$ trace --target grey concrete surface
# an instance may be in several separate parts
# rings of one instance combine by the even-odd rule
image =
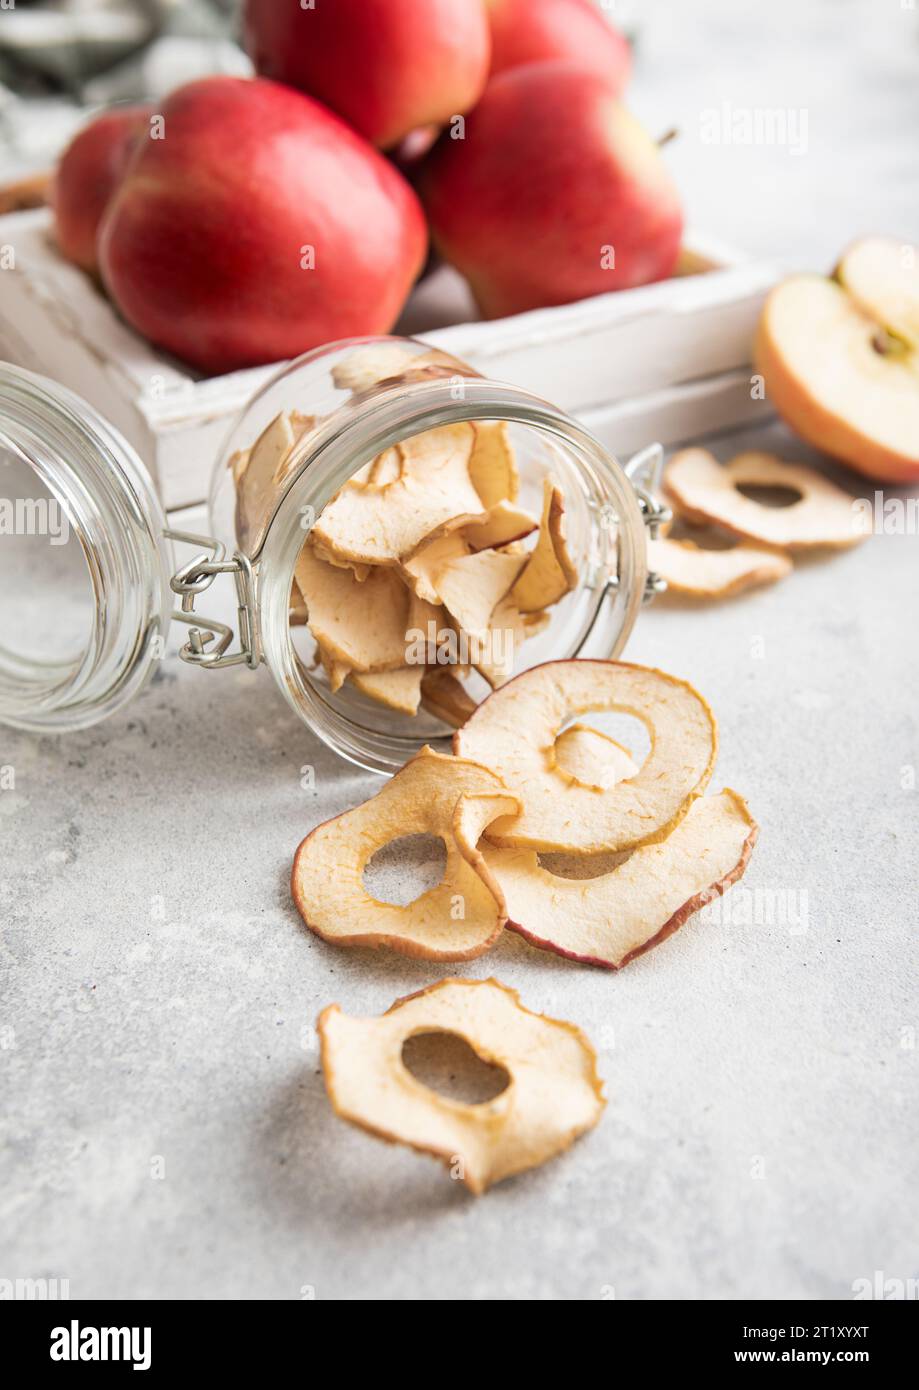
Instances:
[[[919,714],[919,535],[879,535],[848,555],[803,563],[784,585],[710,609],[667,604],[645,614],[627,653],[693,680],[719,714],[723,747],[713,784],[744,792],[763,829],[743,890],[618,975],[579,968],[508,939],[457,974],[498,977],[519,989],[526,1005],[576,1020],[596,1040],[610,1104],[599,1127],[559,1160],[473,1200],[428,1159],[377,1142],[335,1120],[326,1101],[311,1024],[326,1003],[369,1014],[448,972],[386,954],[342,953],[305,932],[288,899],[291,852],[313,824],[364,799],[377,783],[333,760],[293,718],[265,671],[208,677],[169,659],[133,710],[90,732],[58,740],[0,732],[0,764],[15,767],[15,789],[0,791],[0,1277],[67,1277],[73,1297],[472,1299],[851,1298],[858,1278],[918,1276],[919,1020],[917,917]],[[892,0],[870,3],[725,4],[647,5],[635,83],[635,105],[651,126],[684,128],[671,154],[696,225],[766,256],[825,266],[853,235],[872,229],[919,239],[916,119],[919,94],[919,13]],[[723,103],[808,109],[809,149],[723,148],[698,140],[700,111]],[[301,789],[301,767],[315,765],[315,789]],[[777,430],[778,446],[794,457],[795,443]]]

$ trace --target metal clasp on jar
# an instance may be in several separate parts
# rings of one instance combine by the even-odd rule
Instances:
[[[242,664],[255,671],[260,662],[253,568],[249,558],[237,551],[227,560],[225,546],[212,537],[167,529],[164,534],[168,539],[204,548],[170,578],[170,588],[182,599],[181,610],[173,611],[173,619],[190,626],[189,640],[180,650],[180,659],[205,669],[215,669]],[[232,628],[217,620],[205,618],[195,612],[195,601],[220,574],[232,574],[236,582],[239,648],[236,652],[228,652],[234,634]]]

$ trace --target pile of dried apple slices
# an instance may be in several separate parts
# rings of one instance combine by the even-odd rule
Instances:
[[[541,517],[518,505],[519,472],[505,421],[451,424],[408,438],[365,465],[327,504],[312,527],[297,563],[291,598],[291,621],[308,627],[333,694],[347,683],[372,700],[405,715],[416,715],[421,706],[456,728],[476,705],[462,682],[474,670],[494,689],[511,679],[519,647],[549,622],[548,610],[576,586],[577,572],[567,546],[563,493],[554,477],[544,477]],[[292,414],[277,417],[233,467],[237,493],[237,528],[242,544],[253,532],[260,497],[284,479],[293,451],[316,421]]]
[[[506,925],[536,946],[584,962],[615,970],[672,933],[698,908],[742,876],[757,832],[743,799],[730,789],[705,798],[718,747],[715,719],[705,700],[685,682],[656,670],[618,662],[566,660],[533,667],[490,695],[455,735],[452,757],[425,748],[370,800],[311,831],[297,851],[292,878],[293,899],[309,928],[328,941],[346,945],[385,945],[409,955],[447,961],[474,959],[494,945]],[[447,849],[442,882],[404,907],[380,902],[364,888],[363,871],[376,853],[394,839],[418,832],[440,837]],[[620,711],[637,717],[651,733],[651,751],[640,768],[626,750],[598,731],[568,721],[589,711]],[[588,864],[596,856],[628,856],[596,877],[562,878],[539,863],[540,854],[565,854]]]
[[[609,661],[567,660],[538,665],[491,693],[455,735],[452,756],[424,748],[374,797],[312,830],[296,851],[292,879],[293,900],[310,929],[339,945],[387,946],[416,957],[455,961],[480,956],[508,926],[536,946],[584,963],[616,969],[671,935],[695,910],[735,882],[745,870],[758,831],[742,798],[730,790],[704,797],[717,754],[716,724],[708,704],[689,684],[655,669]],[[396,1003],[381,1018],[351,1019],[336,1004],[323,1011],[318,1024],[326,1089],[337,1114],[371,1133],[436,1156],[474,1192],[552,1158],[597,1123],[605,1103],[593,1048],[577,1026],[525,1010],[516,994],[495,980],[448,979]],[[506,1071],[508,1087],[485,1104],[462,1104],[427,1087],[405,1066],[402,1049],[407,1039],[421,1033],[456,1033],[481,1059]],[[378,901],[363,884],[364,870],[377,852],[395,839],[420,832],[440,837],[447,850],[442,882],[405,906]],[[641,719],[651,736],[651,752],[640,767],[627,749],[597,729],[570,720],[589,711],[622,711]],[[572,855],[588,867],[595,856],[619,855],[619,862],[592,877],[564,878],[540,864],[539,853]]]

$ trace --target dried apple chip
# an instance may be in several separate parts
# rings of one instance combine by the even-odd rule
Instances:
[[[503,421],[491,422],[480,421],[475,424],[476,439],[470,466],[470,474],[474,486],[484,506],[490,509],[505,501],[512,503],[516,500],[519,489],[519,476],[513,446],[510,440],[507,423]]]
[[[358,393],[368,390],[385,382],[426,376],[434,373],[441,375],[460,372],[462,365],[448,355],[438,350],[429,350],[421,354],[412,352],[404,343],[394,339],[368,343],[357,348],[332,369],[332,379],[336,388]]]
[[[297,444],[316,427],[317,418],[294,412],[280,414],[271,421],[250,449],[234,455],[231,462],[236,490],[236,527],[238,544],[245,552],[253,549],[274,508],[278,489],[284,479],[289,460]]]
[[[716,524],[733,535],[793,551],[821,547],[839,548],[852,546],[865,537],[856,525],[851,496],[817,471],[802,464],[787,463],[771,455],[757,452],[742,453],[723,466],[706,450],[694,448],[681,451],[669,462],[664,479],[666,492],[686,519],[701,524]],[[737,490],[743,487],[785,490],[798,494],[798,499],[787,506],[767,506]]]
[[[536,946],[582,962],[615,969],[669,937],[697,910],[724,892],[743,875],[757,836],[757,828],[743,799],[728,788],[715,796],[696,798],[687,814],[665,840],[639,848],[611,872],[587,880],[561,877],[540,866],[535,850],[484,848],[485,860],[502,890],[507,904],[508,926]]]
[[[421,687],[421,703],[427,711],[454,728],[462,726],[478,706],[454,674],[446,670],[429,669],[422,678]]]
[[[504,546],[525,538],[535,530],[539,523],[531,514],[504,500],[491,507],[482,520],[469,523],[463,527],[463,536],[474,551]]]
[[[448,979],[398,1001],[380,1018],[350,1018],[335,1004],[323,1011],[318,1022],[323,1072],[329,1097],[336,1114],[372,1134],[435,1156],[476,1195],[493,1184],[539,1165],[560,1154],[598,1122],[605,1104],[594,1050],[585,1035],[573,1024],[529,1011],[520,1002],[519,995],[496,980]],[[491,1101],[467,1105],[442,1096],[415,1078],[402,1061],[402,1047],[409,1038],[430,1032],[458,1034],[483,1061],[503,1067],[511,1083]]]
[[[321,645],[317,644],[319,660],[327,676],[331,693],[336,693],[345,683],[351,673],[351,669],[346,662],[340,661],[333,656]]]
[[[335,366],[331,373],[334,386],[339,389],[358,393],[373,388],[381,381],[400,375],[412,362],[415,355],[406,345],[396,340],[383,340],[358,347]]]
[[[515,605],[509,598],[505,598],[496,607],[489,621],[488,630],[483,640],[473,642],[472,659],[476,669],[494,690],[512,678],[517,649],[527,635],[524,619]]]
[[[575,724],[560,732],[555,743],[555,764],[576,783],[601,791],[607,790],[618,782],[628,780],[640,771],[628,749],[601,731],[582,724]]]
[[[459,528],[426,540],[415,551],[402,562],[401,571],[406,582],[418,598],[435,606],[441,606],[441,597],[434,580],[435,573],[447,562],[468,555],[470,549]]]
[[[481,516],[484,509],[470,479],[469,466],[475,439],[474,427],[468,422],[427,431],[399,444],[403,470],[397,480],[380,487],[350,480],[327,505],[313,526],[312,535],[317,543],[343,561],[392,566],[413,552],[436,528],[459,517],[469,521]]]
[[[577,584],[577,572],[567,548],[564,519],[564,498],[560,488],[550,476],[544,480],[543,510],[538,541],[511,592],[511,597],[523,613],[544,609],[557,602]]]
[[[400,477],[402,469],[402,458],[397,445],[387,449],[357,471],[350,480],[352,484],[359,484],[366,487],[377,487],[386,486]]]
[[[454,737],[454,752],[492,768],[523,801],[523,813],[515,820],[499,820],[488,829],[488,840],[500,846],[587,855],[621,851],[664,838],[682,818],[711,776],[717,745],[716,723],[708,704],[689,684],[659,671],[627,663],[578,659],[546,663],[528,670],[488,696]],[[652,749],[637,775],[602,791],[573,782],[557,764],[556,739],[569,717],[600,710],[625,712],[639,718],[651,734]]]
[[[417,714],[421,696],[421,683],[425,668],[419,665],[402,667],[390,671],[370,672],[350,672],[350,683],[362,693],[394,711],[409,715]]]
[[[500,602],[508,593],[525,561],[524,556],[492,550],[485,550],[445,561],[432,573],[433,584],[442,602],[459,626],[474,642],[486,641],[491,617]]]
[[[293,898],[305,922],[316,934],[335,944],[371,946],[387,945],[407,955],[446,960],[472,959],[490,947],[500,932],[505,916],[504,905],[475,846],[485,827],[495,816],[513,814],[519,804],[493,772],[469,761],[438,754],[426,747],[370,800],[314,829],[301,844],[295,858],[292,879]],[[370,858],[391,841],[414,833],[440,836],[446,847],[446,866],[442,882],[404,907],[375,900],[361,879]]]
[[[306,606],[310,631],[318,644],[333,660],[360,671],[395,669],[405,664],[405,636],[408,594],[395,572],[384,568],[375,569],[360,583],[348,569],[329,565],[315,554],[311,544],[303,547],[295,568],[295,576]]]
[[[711,599],[731,596],[751,588],[775,582],[787,576],[793,570],[793,563],[785,553],[754,543],[739,544],[727,549],[706,549],[687,539],[659,538],[648,542],[648,567],[667,582],[668,590],[676,594]]]

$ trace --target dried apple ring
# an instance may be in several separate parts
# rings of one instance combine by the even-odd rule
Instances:
[[[588,855],[627,850],[666,837],[710,779],[718,745],[715,719],[706,701],[687,683],[659,671],[626,663],[578,659],[546,663],[526,671],[488,696],[454,737],[454,753],[489,766],[524,802],[519,818],[497,820],[488,830],[488,839],[499,846]],[[639,718],[651,734],[651,751],[637,775],[604,790],[575,783],[558,765],[555,747],[557,736],[569,717],[600,710],[625,712]]]
[[[774,549],[752,543],[735,545],[727,549],[707,549],[688,539],[674,539],[661,537],[648,542],[648,567],[667,582],[669,592],[696,598],[715,599],[731,596],[751,588],[775,582],[790,574],[794,566],[788,555]]]
[[[504,904],[476,846],[485,826],[498,815],[514,814],[519,804],[493,772],[469,761],[438,754],[426,747],[369,801],[318,826],[301,843],[294,858],[292,896],[305,922],[316,934],[337,945],[388,946],[407,955],[444,960],[472,959],[486,950],[500,933],[505,916]],[[448,853],[442,882],[405,906],[377,901],[363,885],[363,872],[372,857],[389,842],[415,833],[441,836]]]
[[[758,830],[742,798],[728,788],[717,795],[697,798],[686,815],[665,840],[643,846],[610,872],[591,879],[563,878],[544,869],[533,850],[484,848],[485,861],[505,896],[508,914],[507,926],[536,946],[587,964],[616,969],[666,939],[703,905],[724,892],[744,874]]]
[[[374,1135],[436,1157],[477,1196],[494,1183],[537,1166],[558,1155],[598,1122],[605,1104],[594,1050],[585,1035],[573,1024],[531,1012],[521,1004],[517,993],[494,980],[448,979],[395,1002],[382,1017],[352,1018],[332,1004],[318,1019],[323,1075],[335,1114]],[[453,1033],[462,1038],[483,1061],[505,1068],[511,1083],[495,1098],[482,1104],[464,1104],[442,1096],[416,1079],[402,1061],[402,1047],[409,1038],[431,1032]]]
[[[692,448],[677,453],[667,466],[664,481],[666,491],[686,520],[717,525],[734,535],[789,550],[852,546],[865,537],[856,526],[851,496],[817,471],[804,465],[788,463],[766,453],[752,452],[741,454],[722,466],[707,450]],[[799,494],[798,500],[787,506],[768,507],[737,490],[744,486],[789,490]]]

